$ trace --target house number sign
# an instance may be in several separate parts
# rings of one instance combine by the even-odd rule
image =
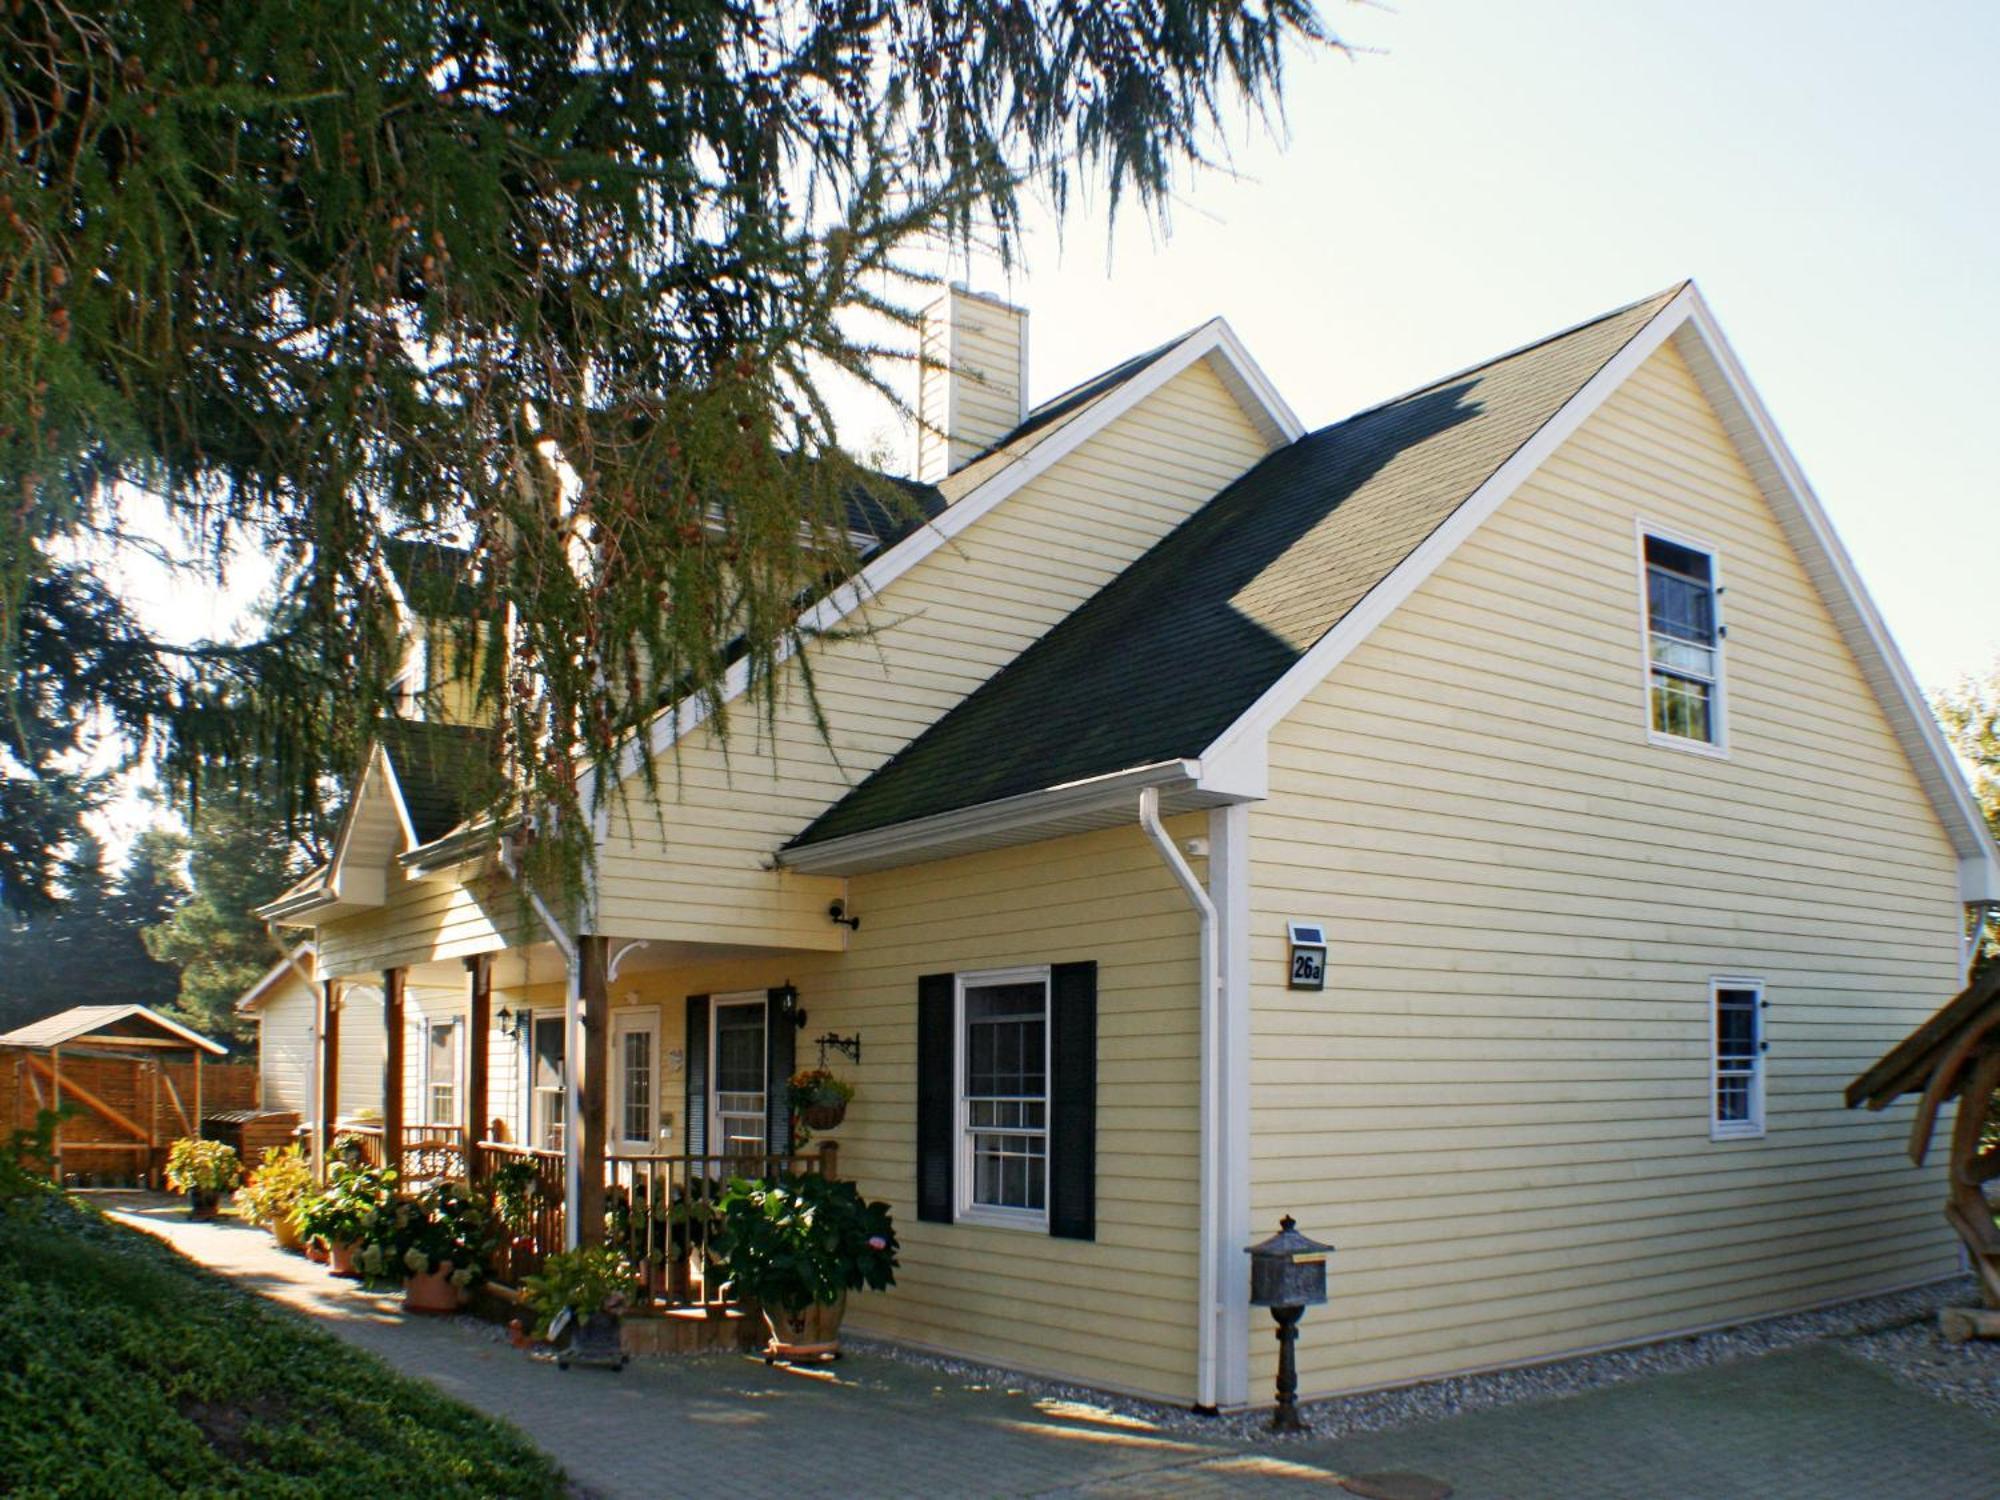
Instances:
[[[1324,927],[1317,923],[1293,921],[1288,923],[1289,945],[1289,966],[1288,987],[1293,990],[1324,990],[1327,947]]]

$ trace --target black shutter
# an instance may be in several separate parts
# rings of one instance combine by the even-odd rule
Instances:
[[[685,1003],[686,1012],[684,1062],[686,1090],[684,1140],[686,1154],[698,1156],[706,1153],[706,1131],[708,1108],[708,1056],[710,1001],[707,995],[688,996]]]
[[[1049,1154],[1049,1233],[1056,1237],[1095,1240],[1095,1124],[1097,1068],[1097,965],[1093,962],[1054,965],[1051,986],[1051,1056]]]
[[[947,973],[922,976],[918,981],[917,1100],[917,1215],[920,1221],[948,1223],[954,1219],[955,1197],[954,1185],[956,1093],[955,977]]]
[[[794,1069],[797,1027],[792,1015],[786,1012],[784,1002],[790,991],[782,987],[767,991],[766,1031],[767,1050],[767,1150],[774,1155],[789,1155],[793,1149],[793,1132],[787,1085]]]

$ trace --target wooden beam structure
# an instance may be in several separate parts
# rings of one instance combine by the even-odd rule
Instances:
[[[54,1087],[58,1105],[63,1094],[67,1094],[119,1129],[131,1135],[137,1140],[150,1140],[150,1132],[71,1078],[62,1078],[60,1066],[60,1048],[52,1049],[51,1060],[47,1063],[31,1054],[26,1054],[24,1059],[29,1068],[50,1079]]]
[[[465,1106],[463,1116],[465,1168],[468,1178],[478,1178],[482,1157],[477,1144],[488,1137],[490,1038],[492,1021],[492,954],[478,954],[464,960],[468,976],[468,1008]]]
[[[1948,1162],[1945,1218],[1963,1243],[1980,1284],[1985,1310],[1945,1309],[1939,1316],[1947,1338],[2000,1337],[2000,1219],[1985,1187],[2000,1177],[2000,1146],[1983,1148],[1987,1120],[2000,1103],[2000,964],[1983,972],[1958,996],[1848,1087],[1847,1103],[1881,1111],[1908,1092],[1920,1095],[1906,1148],[1914,1165],[1924,1165],[1938,1118],[1947,1102],[1957,1101]]]
[[[391,968],[383,971],[384,1037],[382,1110],[383,1130],[383,1165],[401,1171],[404,1136],[405,968]]]
[[[571,1149],[580,1153],[581,1176],[576,1233],[578,1245],[602,1244],[604,1231],[607,1084],[609,1057],[608,939],[602,936],[583,936],[578,938],[579,996],[583,1008],[582,1033],[581,1119],[570,1123]]]

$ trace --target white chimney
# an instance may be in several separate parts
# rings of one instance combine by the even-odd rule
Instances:
[[[1027,311],[955,284],[922,314],[921,348],[927,366],[921,370],[918,402],[917,479],[933,484],[979,455],[1020,423],[1027,413]]]

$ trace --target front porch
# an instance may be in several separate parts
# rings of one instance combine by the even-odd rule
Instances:
[[[640,1272],[646,1311],[690,1323],[731,1321],[738,1310],[712,1251],[723,1193],[731,1180],[793,1174],[840,1175],[840,1147],[829,1139],[798,1150],[786,1094],[800,1022],[789,985],[690,997],[676,995],[671,952],[656,955],[649,969],[619,963],[647,945],[587,936],[578,939],[574,974],[553,944],[329,979],[322,983],[314,1038],[312,1119],[300,1132],[311,1141],[320,1172],[340,1157],[396,1168],[403,1186],[465,1180],[486,1196],[504,1230],[490,1279],[509,1296],[557,1250],[602,1242],[622,1249]],[[341,1101],[355,1092],[356,1071],[340,1053],[358,1018],[367,1022],[366,1041],[380,1052],[380,1080],[362,1111],[348,1111]],[[662,1334],[663,1347],[690,1342]],[[743,961],[765,965],[782,954]]]

